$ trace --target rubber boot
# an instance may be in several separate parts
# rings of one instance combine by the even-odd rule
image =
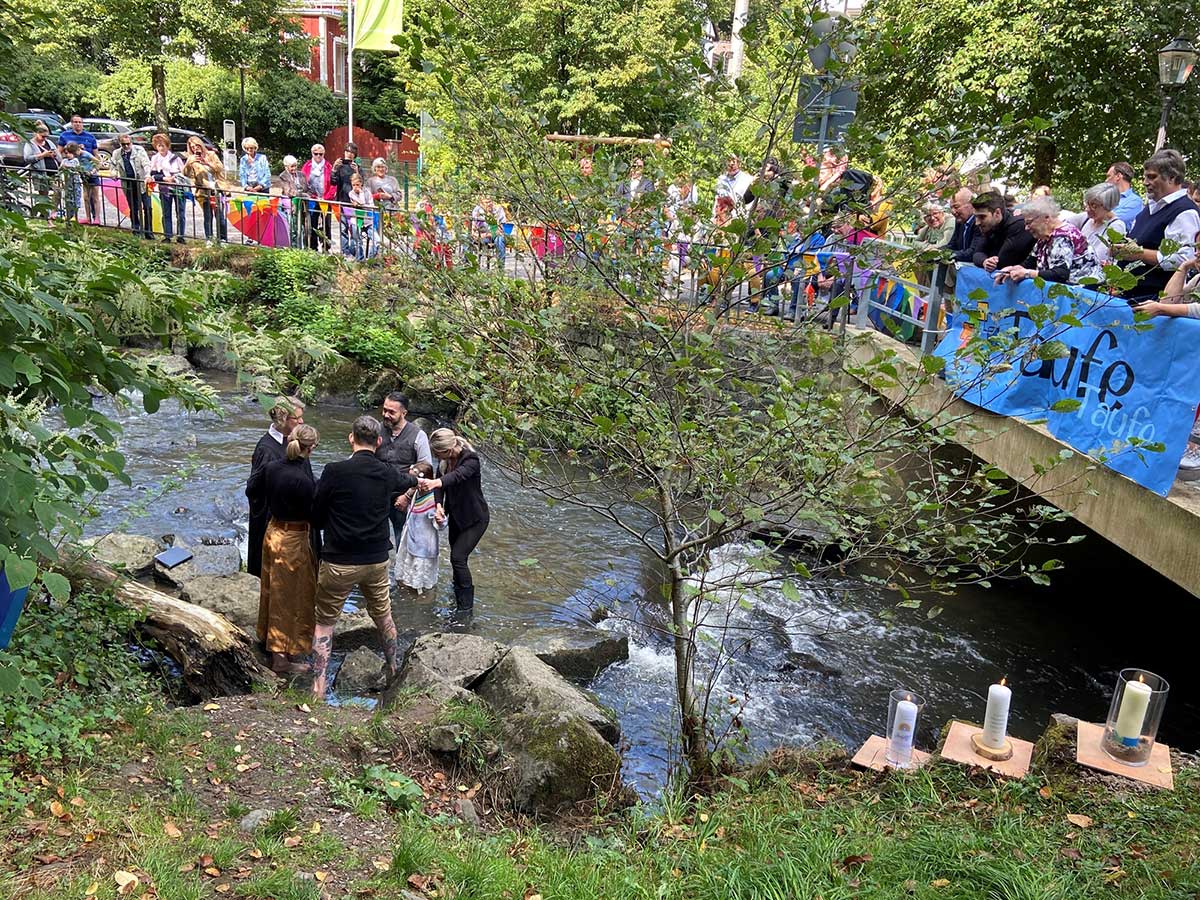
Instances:
[[[460,611],[472,610],[474,603],[474,591],[473,586],[469,587],[463,587],[455,584],[454,588],[456,600],[456,608]]]

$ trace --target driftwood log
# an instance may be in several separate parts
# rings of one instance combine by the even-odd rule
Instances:
[[[200,606],[183,601],[141,584],[75,549],[62,552],[56,568],[69,579],[74,589],[111,590],[118,601],[144,614],[141,627],[181,668],[185,685],[194,702],[214,697],[250,693],[257,687],[273,684],[277,678],[255,655],[251,638],[223,616]]]

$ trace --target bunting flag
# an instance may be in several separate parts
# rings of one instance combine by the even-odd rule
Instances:
[[[403,0],[356,0],[354,11],[353,50],[388,51],[397,51],[392,39],[403,31]]]

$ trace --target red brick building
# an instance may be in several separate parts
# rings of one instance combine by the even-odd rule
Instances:
[[[309,68],[299,73],[310,80],[327,86],[338,96],[346,96],[348,65],[348,43],[344,28],[346,9],[346,0],[313,0],[295,8],[295,15],[302,25],[304,34],[314,40]]]

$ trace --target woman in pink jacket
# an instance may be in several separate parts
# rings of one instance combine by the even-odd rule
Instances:
[[[325,147],[321,144],[314,144],[311,151],[311,158],[302,166],[301,173],[300,197],[309,203],[309,230],[308,243],[309,249],[323,249],[329,246],[331,238],[331,217],[329,212],[322,212],[318,205],[319,201],[331,201],[335,194],[335,189],[331,182],[331,165],[325,160]]]

